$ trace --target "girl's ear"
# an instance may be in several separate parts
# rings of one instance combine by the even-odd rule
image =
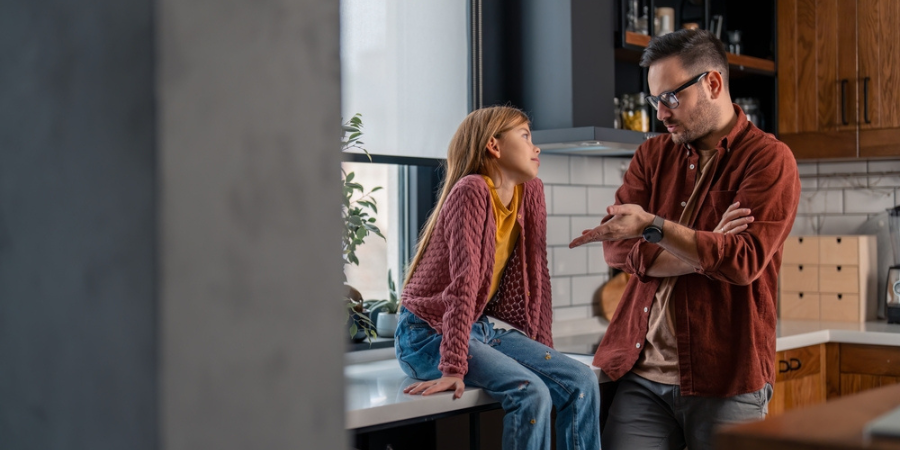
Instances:
[[[495,137],[491,137],[488,142],[486,148],[487,153],[496,158],[500,158],[499,143]]]

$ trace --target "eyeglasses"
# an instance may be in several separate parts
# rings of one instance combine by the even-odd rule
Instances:
[[[699,75],[672,91],[664,92],[657,96],[645,96],[646,99],[657,111],[659,107],[659,103],[661,103],[670,109],[676,109],[679,105],[679,101],[676,94],[700,81],[705,76],[709,74],[709,71],[708,71]]]

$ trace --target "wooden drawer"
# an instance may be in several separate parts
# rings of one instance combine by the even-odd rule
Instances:
[[[846,265],[822,265],[818,267],[819,280],[818,287],[819,292],[838,293],[850,293],[859,294],[859,270],[858,266]]]
[[[819,269],[817,265],[801,264],[787,264],[782,266],[781,271],[780,282],[782,291],[797,292],[819,292]]]
[[[900,377],[900,347],[852,344],[840,344],[840,372],[871,375]]]
[[[781,291],[781,310],[780,315],[782,319],[809,320],[819,320],[820,316],[820,302],[818,293],[787,292]]]
[[[820,264],[851,265],[859,265],[859,238],[855,236],[819,236],[819,260]]]
[[[822,321],[858,322],[860,319],[860,313],[859,296],[856,294],[822,293],[819,295],[820,305],[820,317]]]
[[[801,378],[807,376],[817,374],[821,372],[821,345],[815,345],[786,351],[777,353],[779,357],[783,352],[783,358],[776,358],[776,381],[782,381]]]
[[[784,244],[782,264],[818,264],[819,260],[819,238],[806,236],[796,237],[788,237]]]

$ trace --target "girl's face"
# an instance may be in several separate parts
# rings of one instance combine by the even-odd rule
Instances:
[[[492,151],[497,160],[502,176],[509,179],[517,185],[529,181],[537,176],[540,164],[539,155],[541,150],[532,143],[530,128],[527,123],[523,123],[503,133],[496,141],[496,153]]]

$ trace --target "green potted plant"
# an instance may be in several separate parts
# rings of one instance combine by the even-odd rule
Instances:
[[[370,301],[368,308],[376,328],[377,336],[391,338],[394,336],[398,321],[398,312],[400,304],[400,299],[390,269],[388,271],[388,299]]]
[[[355,251],[371,233],[385,239],[380,230],[375,224],[378,204],[371,194],[382,188],[377,186],[366,193],[364,186],[354,181],[355,175],[352,171],[348,173],[342,168],[343,195],[342,214],[344,225],[342,240],[343,259],[345,267],[350,264],[360,265]],[[369,310],[365,309],[366,304],[357,290],[347,285],[347,292],[342,299],[347,309],[350,339],[358,341],[368,338],[370,342],[376,335],[374,324],[369,315]],[[362,123],[360,114],[356,114],[342,126],[341,148],[342,152],[352,148],[358,148],[364,151],[371,161],[371,157],[366,149],[361,147]],[[342,272],[344,284],[347,284],[346,274]]]

